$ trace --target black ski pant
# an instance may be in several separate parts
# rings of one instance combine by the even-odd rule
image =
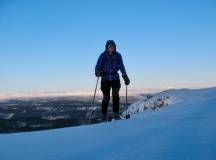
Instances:
[[[102,114],[105,115],[107,114],[108,106],[109,106],[110,96],[110,90],[112,89],[113,106],[113,112],[115,113],[119,113],[119,99],[120,101],[119,95],[119,91],[121,87],[120,81],[119,79],[117,80],[111,80],[113,81],[107,80],[102,80],[101,83],[101,89],[103,93],[102,108]]]

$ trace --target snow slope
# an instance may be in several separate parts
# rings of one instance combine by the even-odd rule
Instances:
[[[128,112],[131,114],[133,114],[145,111],[146,110],[154,110],[162,107],[166,107],[172,105],[182,102],[204,101],[216,97],[216,86],[215,88],[197,89],[172,89],[157,93],[153,95],[141,95],[141,96],[140,100],[130,106],[129,105]]]
[[[208,88],[210,89],[190,90],[186,89],[178,90],[170,90],[156,94],[148,100],[142,99],[128,108],[132,112],[140,107],[140,111],[146,103],[151,104],[151,101],[157,100],[164,97],[170,97],[165,100],[168,107],[164,107],[159,109],[147,111],[132,115],[131,120],[115,121],[111,123],[104,123],[93,125],[75,127],[60,129],[27,133],[9,134],[0,135],[0,160],[23,160],[27,159],[36,160],[56,160],[89,159],[122,160],[140,159],[151,160],[212,160],[216,160],[216,88]]]

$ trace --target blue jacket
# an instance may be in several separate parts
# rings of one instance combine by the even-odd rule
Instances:
[[[111,56],[107,51],[105,51],[99,56],[95,69],[95,71],[103,71],[102,80],[118,80],[119,78],[119,76],[118,71],[120,70],[122,74],[122,76],[127,75],[123,62],[121,54],[115,51]]]

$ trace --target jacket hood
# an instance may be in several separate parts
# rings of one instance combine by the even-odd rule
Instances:
[[[105,47],[105,51],[109,50],[108,49],[108,46],[111,45],[115,48],[115,52],[116,50],[116,45],[114,41],[112,40],[108,40],[106,43]]]

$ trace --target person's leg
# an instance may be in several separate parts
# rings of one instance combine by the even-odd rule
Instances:
[[[120,101],[119,95],[119,91],[121,86],[120,81],[121,80],[116,80],[112,81],[112,90],[113,104],[113,113],[118,115],[119,113],[119,99]]]
[[[106,80],[102,80],[101,83],[101,89],[103,93],[102,108],[102,114],[105,115],[107,114],[108,106],[109,106],[110,94],[110,88],[111,90],[110,82]]]

